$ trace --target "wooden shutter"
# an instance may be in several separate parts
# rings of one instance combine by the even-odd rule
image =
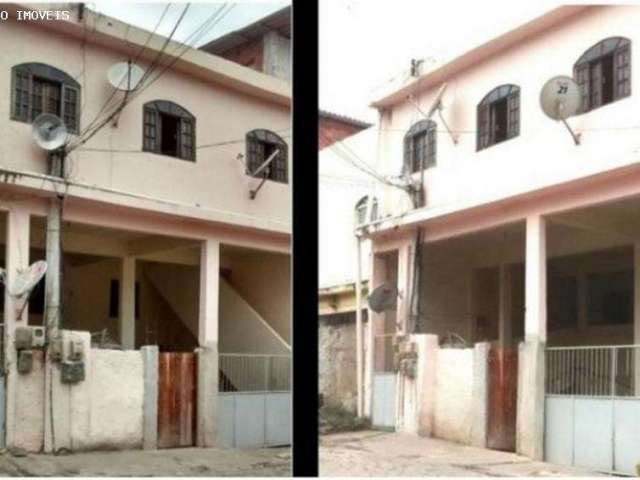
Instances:
[[[79,131],[78,119],[79,94],[79,90],[72,86],[64,84],[62,91],[62,118],[68,130],[75,133]]]
[[[403,172],[413,173],[412,167],[413,149],[413,141],[412,136],[409,134],[404,136],[404,145],[403,168]]]
[[[159,141],[158,128],[158,112],[152,107],[146,106],[144,107],[143,122],[143,151],[158,152],[160,143]]]
[[[287,152],[287,148],[286,144],[280,144],[276,147],[280,150],[272,163],[272,178],[277,181],[286,183],[288,181],[287,174],[287,161],[288,157]]]
[[[15,67],[14,66],[12,78],[12,90],[11,117],[12,119],[26,122],[30,120],[30,106],[31,102],[30,93],[30,88],[31,76],[27,68]]]
[[[590,85],[589,106],[591,110],[592,109],[601,106],[602,102],[602,63],[599,61],[590,65],[589,77]]]
[[[195,161],[195,139],[194,122],[192,119],[182,118],[180,122],[181,135],[180,140],[180,157],[186,160]]]
[[[587,112],[590,108],[590,98],[589,91],[590,87],[589,68],[589,63],[584,63],[579,66],[575,69],[574,76],[577,82],[580,87],[582,96],[582,102],[580,112]]]
[[[630,45],[626,44],[615,51],[614,56],[614,99],[619,99],[630,95],[631,85],[630,79],[631,75],[631,70]]]
[[[252,175],[257,169],[261,164],[260,160],[264,155],[264,150],[263,145],[257,138],[255,133],[251,133],[247,135],[247,158],[246,162],[247,174]]]
[[[489,146],[490,138],[490,109],[488,104],[478,106],[478,119],[477,146],[477,150],[480,150]]]
[[[427,154],[425,166],[426,167],[436,166],[436,130],[435,126],[431,126],[427,133]]]
[[[513,138],[519,134],[519,118],[520,114],[519,103],[520,92],[518,88],[508,96],[507,101],[507,139]]]

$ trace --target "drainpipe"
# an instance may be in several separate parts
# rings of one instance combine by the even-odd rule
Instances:
[[[361,250],[362,240],[359,234],[356,232],[356,281],[355,285],[356,293],[356,354],[357,382],[357,416],[362,418],[364,410],[363,379],[364,372],[363,365],[363,341],[362,318],[362,271]]]

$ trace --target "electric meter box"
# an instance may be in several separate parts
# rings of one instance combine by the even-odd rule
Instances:
[[[33,365],[33,352],[30,350],[20,350],[18,354],[17,365],[17,370],[19,374],[26,374],[32,371]]]
[[[45,328],[42,326],[33,326],[35,327],[30,327],[32,331],[32,347],[44,347],[46,338],[45,333]]]
[[[69,360],[61,362],[61,382],[67,384],[75,384],[85,380],[85,365],[84,361],[67,361]]]
[[[15,328],[15,332],[14,343],[16,350],[23,350],[32,348],[33,338],[33,333],[31,327],[20,326]]]

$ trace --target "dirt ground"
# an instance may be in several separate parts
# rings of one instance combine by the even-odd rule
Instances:
[[[138,450],[78,453],[57,456],[41,454],[32,454],[22,457],[14,457],[7,453],[0,455],[0,476],[161,476],[165,477],[178,476],[255,476],[259,477],[274,476],[291,476],[291,454],[289,448],[255,449],[256,450],[184,448],[149,451]]]
[[[465,446],[448,441],[405,434],[388,433],[377,431],[357,432],[326,435],[320,437],[319,466],[320,476],[456,476],[600,476],[593,472],[539,462],[511,453]]]

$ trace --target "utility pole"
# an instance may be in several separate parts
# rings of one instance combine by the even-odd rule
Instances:
[[[363,353],[362,306],[362,271],[361,250],[362,240],[359,233],[356,233],[356,280],[355,284],[356,294],[356,350],[357,354],[356,359],[357,377],[357,416],[362,418],[364,410],[364,403],[363,386],[364,382]]]
[[[63,200],[63,196],[57,193],[50,201],[47,219],[46,240],[46,249],[47,273],[45,279],[45,323],[47,331],[47,338],[50,340],[57,337],[60,325],[61,313],[61,223]],[[64,161],[66,152],[63,146],[59,151],[52,153],[50,157],[51,163],[51,176],[63,178]]]

